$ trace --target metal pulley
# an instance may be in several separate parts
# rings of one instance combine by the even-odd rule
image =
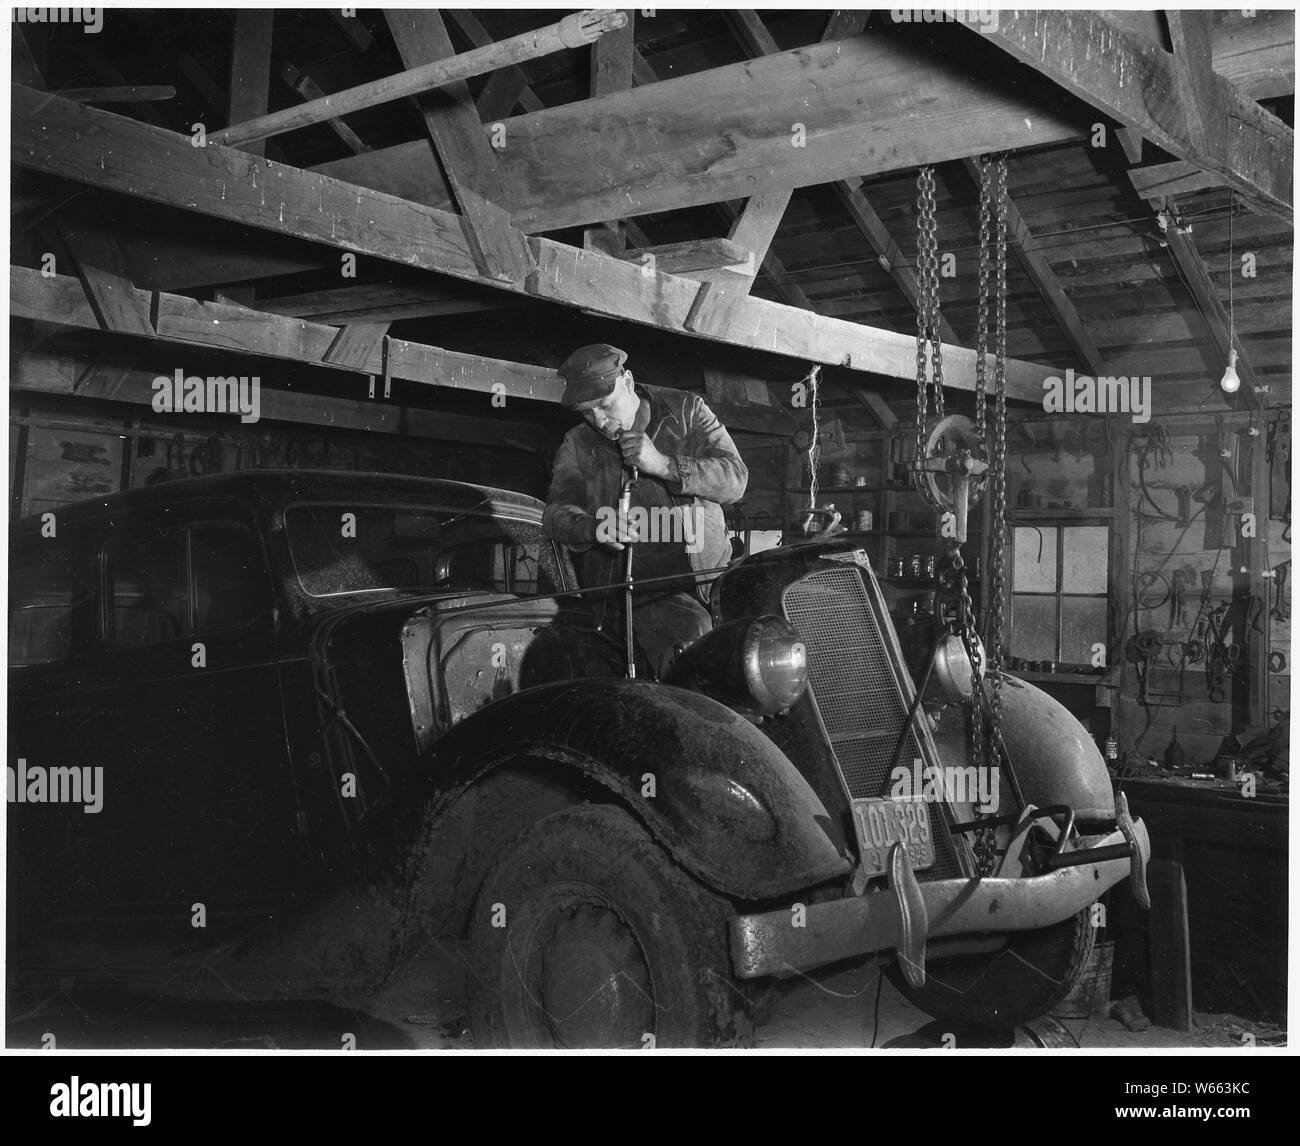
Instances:
[[[913,464],[913,478],[918,490],[938,512],[952,512],[955,519],[957,543],[962,544],[967,540],[968,507],[977,504],[984,491],[989,470],[984,444],[970,419],[962,415],[951,415],[941,419],[934,425],[925,441],[922,454]]]

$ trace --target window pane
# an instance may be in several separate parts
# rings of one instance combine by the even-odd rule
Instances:
[[[312,596],[394,589],[429,590],[492,590],[517,593],[554,592],[559,570],[537,524],[481,513],[422,510],[401,506],[343,506],[301,505],[288,508],[286,522],[290,549],[303,588]],[[353,515],[354,527],[345,532],[339,527],[344,512]]]
[[[14,558],[10,573],[9,661],[13,666],[60,660],[70,654],[73,606],[90,595],[90,590],[76,580],[65,554],[54,542],[46,541],[31,552]]]
[[[1108,592],[1108,526],[1064,526],[1062,589],[1065,593],[1104,594]]]
[[[1056,660],[1056,596],[1040,597],[1014,595],[1013,600],[1013,620],[1010,643],[1010,654],[1026,660]]]
[[[186,605],[183,590],[181,555],[182,534],[162,531],[144,531],[123,535],[110,543],[109,558],[112,629],[108,641],[110,647],[125,648],[164,642],[183,636],[187,628]]]
[[[1107,598],[1082,598],[1066,596],[1062,598],[1062,624],[1060,661],[1071,664],[1091,664],[1093,644],[1107,642]]]
[[[1017,526],[1014,532],[1014,546],[1015,552],[1012,587],[1018,592],[1056,592],[1057,546],[1057,529],[1053,525],[1041,528]]]
[[[241,526],[201,526],[191,531],[190,550],[192,588],[195,604],[195,632],[211,632],[235,628],[263,613],[267,605],[267,583],[261,557],[252,534]]]

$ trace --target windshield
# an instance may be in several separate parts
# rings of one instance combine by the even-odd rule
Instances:
[[[492,515],[485,506],[482,511],[458,511],[387,505],[338,504],[297,504],[286,509],[285,519],[290,552],[302,589],[316,597],[389,590],[420,591],[475,590],[530,595],[558,592],[562,587],[555,550],[535,522]]]

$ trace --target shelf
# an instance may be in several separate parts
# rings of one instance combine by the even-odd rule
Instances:
[[[936,589],[934,578],[926,577],[921,578],[886,576],[882,577],[877,576],[879,580],[887,586],[902,589]],[[973,584],[979,583],[981,578],[967,577],[967,584]]]
[[[1028,522],[1076,520],[1094,518],[1110,519],[1115,516],[1116,510],[1112,507],[1084,508],[1073,507],[1069,508],[1008,507],[1007,516],[1012,521],[1024,521]]]
[[[1003,669],[1010,675],[1031,683],[1056,683],[1070,685],[1100,685],[1104,678],[1104,673],[1084,673],[1073,671],[1065,671],[1050,673],[1021,670]]]

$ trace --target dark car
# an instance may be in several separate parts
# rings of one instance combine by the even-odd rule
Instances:
[[[851,535],[819,537],[737,561],[712,586],[713,631],[681,653],[665,682],[627,677],[618,619],[603,632],[563,553],[541,534],[541,502],[519,494],[445,481],[335,472],[253,471],[157,485],[27,519],[12,531],[10,622],[9,964],[12,975],[90,981],[200,997],[288,997],[373,988],[438,936],[468,938],[470,1019],[476,1045],[723,1045],[750,1037],[749,982],[892,949],[901,986],[930,1014],[1013,1025],[1047,1011],[1071,986],[1092,947],[1092,903],[1126,876],[1143,899],[1147,833],[1115,800],[1097,748],[1062,706],[1024,682],[1003,678],[1001,730],[1013,772],[992,794],[973,783],[960,685],[918,697],[868,559]]]

